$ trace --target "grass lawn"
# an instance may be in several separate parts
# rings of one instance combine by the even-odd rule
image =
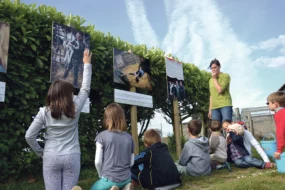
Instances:
[[[178,189],[191,189],[196,190],[200,189],[207,190],[258,190],[285,190],[285,173],[283,174],[277,172],[277,169],[261,169],[251,168],[243,169],[237,168],[232,165],[232,172],[229,172],[225,169],[221,170],[214,170],[210,176],[198,177],[182,176],[182,185]],[[44,183],[42,178],[42,174],[38,174],[35,181],[26,179],[22,179],[17,181],[11,180],[5,184],[0,184],[0,190],[44,190]],[[95,167],[90,169],[83,169],[82,168],[78,185],[82,187],[83,190],[89,190],[95,181],[98,180],[98,176]],[[253,148],[253,156],[260,159],[260,157]],[[177,161],[177,156],[172,152],[172,157]]]
[[[200,177],[193,177],[183,176],[182,180],[183,184],[177,189],[196,189],[219,190],[224,189],[247,190],[280,190],[285,190],[285,174],[281,174],[276,171],[276,169],[261,170],[255,168],[241,169],[233,167],[233,171],[229,172],[226,170],[213,171],[212,176]],[[28,180],[12,181],[7,184],[0,185],[0,190],[44,190],[44,184],[42,178],[38,177],[34,182],[29,183]],[[85,190],[89,190],[93,183],[98,179],[97,174],[94,167],[94,169],[86,169],[81,171],[81,177],[80,175],[79,185]]]

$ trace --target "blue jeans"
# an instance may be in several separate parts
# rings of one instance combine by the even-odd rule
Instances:
[[[253,167],[260,168],[260,169],[264,168],[265,164],[265,162],[261,160],[259,160],[250,156],[245,156],[245,157],[238,159],[234,161],[236,167],[243,168]]]
[[[211,110],[212,114],[212,120],[217,120],[221,122],[227,120],[232,121],[232,106],[225,106],[225,107],[214,109]]]

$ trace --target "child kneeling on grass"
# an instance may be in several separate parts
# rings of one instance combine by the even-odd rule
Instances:
[[[100,179],[92,186],[91,190],[119,190],[119,188],[128,189],[133,189],[133,185],[131,183],[131,167],[134,162],[134,155],[133,148],[134,146],[132,138],[130,134],[126,132],[126,124],[124,110],[119,104],[115,103],[110,103],[106,108],[104,114],[104,125],[108,130],[101,132],[97,135],[95,139],[96,143],[95,164]]]
[[[210,175],[211,173],[210,159],[209,150],[208,138],[204,137],[200,137],[199,135],[201,131],[202,125],[201,121],[197,120],[191,120],[188,124],[188,132],[190,137],[189,139],[185,144],[178,162],[176,165],[180,174],[182,174],[194,176],[199,176]]]
[[[131,170],[133,183],[138,184],[143,188],[152,189],[158,187],[168,186],[181,183],[180,175],[168,150],[167,145],[161,142],[161,138],[159,133],[154,129],[148,129],[144,134],[143,142],[146,147],[139,155],[135,157],[134,165],[133,165]]]
[[[239,124],[231,124],[233,125],[229,125],[227,129],[229,133],[227,136],[228,148],[228,157],[229,161],[233,161],[236,167],[243,168],[254,167],[262,169],[265,169],[274,167],[274,163],[270,163],[270,162],[265,163],[263,160],[259,160],[253,157],[251,157],[249,153],[245,147],[243,137],[245,129]]]

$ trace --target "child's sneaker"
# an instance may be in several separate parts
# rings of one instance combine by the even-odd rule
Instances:
[[[264,169],[267,169],[276,168],[276,164],[272,162],[268,162],[266,163],[265,164]]]
[[[224,168],[223,165],[220,164],[216,166],[216,169],[219,170]]]
[[[112,186],[110,190],[120,190],[118,186]]]
[[[227,162],[226,161],[223,165],[224,169],[225,167],[230,173],[232,170],[230,164]]]
[[[133,190],[134,189],[134,185],[131,183],[129,183],[125,185],[122,189],[123,190]]]

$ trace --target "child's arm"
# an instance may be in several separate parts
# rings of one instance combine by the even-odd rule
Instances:
[[[285,146],[285,116],[281,117],[279,121],[279,126],[278,124],[276,128],[277,144],[277,152],[281,154],[282,153]]]
[[[130,166],[131,168],[134,164],[134,153],[132,153],[131,156],[131,161]]]
[[[34,119],[28,130],[26,132],[25,138],[27,142],[32,149],[38,156],[42,156],[43,154],[43,148],[41,148],[37,141],[38,140],[36,140],[40,130],[41,130],[44,124],[44,120],[41,111],[45,111],[44,110],[43,108],[40,108],[40,110]]]
[[[75,110],[77,114],[81,112],[86,101],[88,97],[90,90],[91,80],[92,70],[91,59],[92,53],[89,53],[89,51],[87,48],[84,52],[84,56],[83,60],[84,64],[83,75],[82,85],[79,93],[77,97],[74,101],[74,102],[76,109],[77,110]]]
[[[216,149],[220,143],[219,136],[215,135],[212,135],[211,138],[210,143],[209,141],[210,147],[210,153],[214,153]]]
[[[103,157],[103,145],[97,142],[96,143],[95,161],[95,167],[96,167],[99,178],[101,178],[102,167]]]
[[[134,165],[132,166],[137,167],[139,167],[137,166],[143,163],[150,163],[151,152],[149,151],[142,151],[139,155],[134,158]]]
[[[180,158],[178,162],[179,165],[186,166],[189,161],[191,157],[191,153],[192,147],[191,149],[191,144],[187,142],[184,147],[180,156]]]
[[[268,157],[258,142],[254,137],[251,132],[247,131],[245,131],[245,133],[244,137],[257,151],[262,158],[265,163],[270,162],[269,158]]]

